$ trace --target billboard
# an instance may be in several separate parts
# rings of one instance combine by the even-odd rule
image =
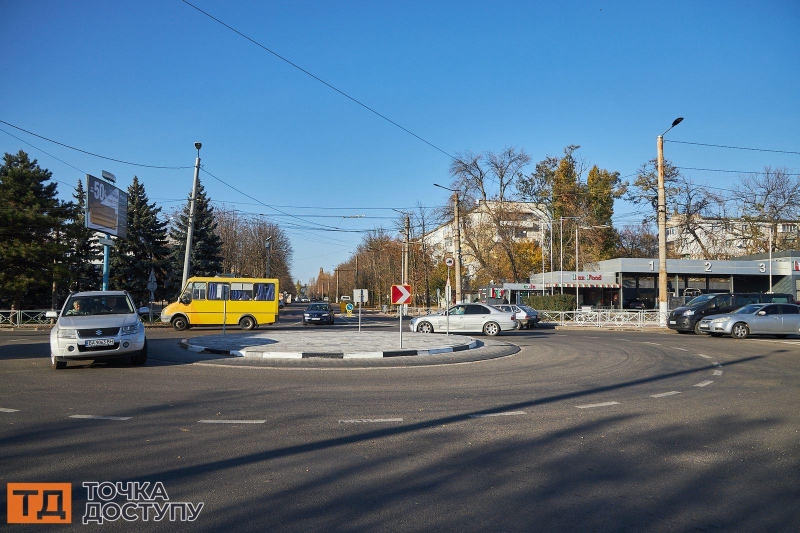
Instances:
[[[87,174],[87,188],[86,227],[121,238],[126,238],[127,212],[127,206],[128,198],[127,194],[116,187],[98,178]]]

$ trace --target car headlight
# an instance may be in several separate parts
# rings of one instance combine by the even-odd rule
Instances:
[[[324,313],[320,315],[323,317],[328,317],[329,315],[328,313]]]
[[[304,317],[306,318],[310,318],[311,316],[310,314],[306,313],[304,313]]]
[[[683,312],[684,317],[685,316],[690,316],[695,314],[695,311],[690,309]]]
[[[712,323],[722,323],[727,321],[729,319],[725,318],[716,318],[709,321]]]
[[[120,331],[121,335],[130,335],[135,334],[139,332],[139,327],[138,323],[136,324],[123,326]]]
[[[57,334],[57,338],[77,339],[77,329],[65,329],[61,328],[63,329],[58,329]]]

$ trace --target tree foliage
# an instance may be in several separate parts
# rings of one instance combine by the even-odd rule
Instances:
[[[5,153],[0,171],[0,256],[2,263],[0,270],[0,293],[10,300],[15,309],[20,309],[26,292],[49,287],[58,273],[57,265],[67,250],[66,240],[59,236],[64,234],[64,227],[70,207],[57,198],[57,184],[50,181],[52,174],[49,170],[41,168],[36,160],[31,160],[27,154],[21,150],[16,154]]]

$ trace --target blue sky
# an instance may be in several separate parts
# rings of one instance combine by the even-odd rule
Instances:
[[[680,115],[686,120],[666,136],[665,156],[679,167],[752,172],[769,165],[800,172],[800,155],[680,144],[670,140],[795,152],[800,151],[800,3],[792,0],[752,2],[720,1],[653,2],[565,1],[352,2],[192,1],[198,7],[443,150],[438,151],[178,0],[128,2],[37,0],[0,0],[0,120],[95,154],[146,165],[192,167],[195,156],[194,141],[202,141],[201,162],[208,172],[258,200],[258,204],[205,173],[200,176],[211,199],[247,212],[268,214],[285,227],[294,247],[293,275],[303,281],[345,260],[361,240],[360,233],[315,231],[319,223],[351,231],[393,225],[397,209],[444,204],[448,194],[431,183],[448,183],[449,154],[523,148],[535,162],[577,143],[584,160],[632,179],[639,166],[656,156],[656,138]],[[194,171],[137,167],[91,157],[0,124],[0,151],[26,150],[53,174],[65,199],[85,173],[113,172],[124,189],[138,175],[151,198],[169,212],[186,201]],[[724,188],[738,179],[736,173],[683,170],[697,182]],[[642,218],[635,206],[617,202],[615,225],[635,224]],[[300,222],[266,206],[297,216],[329,215]],[[291,219],[304,228],[288,228]]]

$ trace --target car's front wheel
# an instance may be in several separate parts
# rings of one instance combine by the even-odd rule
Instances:
[[[748,337],[750,333],[747,324],[739,322],[735,324],[732,329],[732,337],[739,339],[744,339]]]
[[[183,316],[176,316],[172,321],[172,325],[175,330],[180,331],[186,330],[188,327],[188,320]]]
[[[66,368],[67,364],[66,361],[60,361],[56,360],[55,355],[51,353],[51,368],[54,369],[62,369]]]
[[[417,328],[417,332],[424,333],[433,333],[434,329],[431,323],[424,321],[418,324]]]
[[[494,322],[489,322],[484,325],[483,330],[484,334],[488,336],[494,336],[498,335],[500,331],[500,325]]]
[[[694,326],[694,330],[693,330],[695,334],[700,335],[702,332],[700,328],[700,321],[698,320],[695,324]]]
[[[145,364],[147,360],[148,354],[148,347],[146,339],[143,347],[136,355],[132,356],[131,360],[133,365],[141,366]]]

